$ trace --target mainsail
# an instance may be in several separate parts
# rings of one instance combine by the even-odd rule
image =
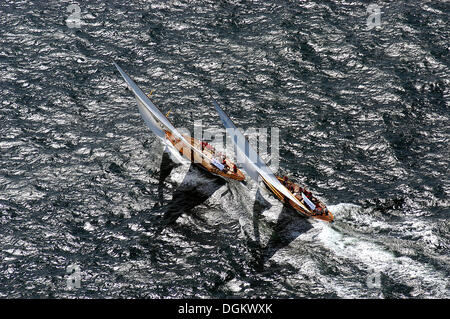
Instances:
[[[128,86],[135,96],[141,109],[142,105],[161,122],[165,127],[179,138],[184,140],[184,138],[160,111],[150,100],[142,91],[131,79],[114,61],[114,64],[126,82]],[[145,113],[146,115],[149,114]]]
[[[153,132],[154,133],[163,140],[165,140],[165,133],[158,124],[155,120],[148,108],[138,99],[136,97],[136,99],[138,106],[139,111],[142,117],[147,125]]]
[[[170,122],[142,91],[120,67],[114,62],[113,62],[116,67],[126,82],[131,91],[133,92],[137,101],[138,106],[140,113],[147,125],[156,135],[164,140],[165,138],[165,132],[161,126],[163,126],[169,131],[182,141],[187,147],[191,149],[202,157],[209,160],[205,154],[199,150],[192,146],[192,144],[186,140],[176,128]],[[156,118],[161,124],[157,123]]]
[[[242,133],[240,131],[224,111],[220,107],[216,101],[212,99],[215,107],[220,116],[221,120],[228,132],[232,133],[233,141],[237,151],[238,163],[242,165],[244,169],[248,174],[251,177],[256,181],[258,181],[258,175],[262,177],[267,182],[279,192],[299,206],[308,211],[308,210],[284,185],[283,186],[270,169],[259,156]],[[240,155],[242,159],[239,159]]]

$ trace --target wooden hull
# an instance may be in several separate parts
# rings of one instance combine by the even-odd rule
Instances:
[[[329,222],[333,222],[334,218],[333,214],[329,211],[323,203],[316,198],[314,198],[316,206],[322,208],[323,213],[318,213],[305,208],[301,207],[291,200],[290,199],[286,200],[286,197],[275,189],[274,190],[273,186],[264,179],[263,180],[266,185],[274,194],[282,202],[290,205],[294,209],[300,213],[304,216],[313,218]],[[300,186],[289,181],[288,180],[288,185],[300,187]],[[278,180],[283,183],[283,178],[277,176]],[[303,200],[300,195],[299,197],[295,197],[300,200],[299,201],[303,203]],[[307,205],[304,206],[307,207]]]
[[[184,142],[177,138],[169,131],[165,131],[166,137],[178,151],[182,155],[193,163],[198,165],[211,173],[222,177],[236,180],[241,181],[245,179],[245,177],[241,171],[236,168],[236,173],[231,169],[224,171],[221,170],[212,164],[210,160],[207,160],[213,158],[213,152],[210,150],[205,148],[202,152],[208,159],[206,159],[196,152],[195,152],[188,146]],[[195,147],[198,151],[202,150],[202,146],[201,141],[192,137],[184,136],[187,141],[191,142],[191,145]],[[234,168],[234,163],[227,159],[226,158],[226,163],[230,168]]]

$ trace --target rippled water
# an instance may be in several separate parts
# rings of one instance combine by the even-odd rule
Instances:
[[[69,28],[66,19],[75,12],[67,9],[72,1],[22,1],[4,0],[0,2],[0,82],[1,94],[0,157],[0,297],[228,297],[449,298],[449,195],[449,4],[441,1],[377,1],[381,9],[381,27],[367,30],[367,5],[359,2],[239,1],[77,1],[82,14],[80,28]],[[211,92],[240,127],[280,127],[280,174],[286,174],[298,182],[306,184],[327,203],[337,219],[332,225],[300,218],[255,183],[226,182],[187,165],[175,165],[140,117],[133,98],[111,61],[117,61],[143,89],[153,92],[153,101],[165,112],[172,108],[171,119],[176,126],[192,127],[194,119],[202,119],[205,127],[221,127],[207,92]],[[68,289],[67,266],[79,265],[80,289]]]

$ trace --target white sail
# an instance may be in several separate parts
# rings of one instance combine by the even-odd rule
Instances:
[[[228,132],[232,133],[234,143],[238,152],[238,156],[240,155],[244,157],[244,161],[238,159],[238,163],[242,165],[244,169],[254,180],[258,181],[257,175],[255,179],[256,172],[267,182],[273,186],[278,191],[298,205],[306,210],[308,210],[284,185],[283,186],[270,169],[259,156],[242,133],[237,128],[232,121],[220,107],[217,102],[213,98],[213,103],[224,125]]]
[[[234,149],[237,156],[236,155],[236,160],[243,168],[246,172],[253,180],[258,181],[259,175],[259,174],[255,167],[249,160],[245,155],[245,152],[241,151],[241,150],[237,145],[239,144],[237,143],[234,144]]]
[[[192,144],[185,139],[181,134],[172,124],[151,101],[125,72],[114,62],[114,64],[126,82],[131,91],[133,92],[137,101],[139,110],[141,115],[149,128],[158,136],[165,139],[165,133],[157,122],[156,119],[169,131],[182,141],[183,141],[186,146],[191,149],[198,154],[203,158],[209,159],[199,150],[192,146]]]
[[[131,79],[114,61],[114,64],[126,82],[131,91],[133,92],[138,102],[138,106],[141,108],[143,106],[170,131],[177,137],[184,140],[184,138],[160,111],[142,91]]]
[[[231,135],[233,140],[235,153],[236,153],[236,160],[253,180],[258,181],[259,173],[249,157],[246,156],[245,151],[245,146],[246,138],[241,134],[235,135],[234,132],[237,131],[240,133],[238,129],[233,128],[229,128],[225,125],[227,128],[227,135]],[[252,153],[253,155],[257,153]],[[253,149],[250,150],[253,151]],[[254,159],[254,157],[251,158]]]
[[[158,124],[152,114],[147,108],[140,100],[136,98],[136,99],[138,106],[139,111],[142,117],[147,125],[152,131],[154,133],[163,140],[165,140],[165,133]]]

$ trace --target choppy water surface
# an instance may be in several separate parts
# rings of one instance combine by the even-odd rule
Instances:
[[[427,298],[448,298],[450,265],[449,198],[449,4],[441,1],[377,1],[381,9],[381,27],[367,30],[367,5],[359,2],[237,1],[79,1],[81,27],[68,28],[69,1],[22,1],[4,0],[0,2],[0,86],[1,90],[0,129],[0,297],[135,297],[158,298],[190,297]],[[332,225],[300,218],[255,183],[225,182],[188,165],[175,165],[140,117],[133,98],[112,63],[115,59],[144,90],[154,90],[153,101],[165,112],[172,108],[171,118],[176,126],[192,127],[194,119],[201,119],[206,127],[221,127],[207,93],[211,92],[240,127],[280,127],[280,174],[286,174],[318,194],[335,214],[336,222]],[[68,290],[66,270],[71,264],[80,266],[80,288]]]

